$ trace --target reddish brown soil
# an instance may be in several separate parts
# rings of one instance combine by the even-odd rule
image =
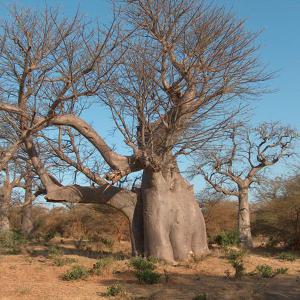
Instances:
[[[113,299],[155,299],[172,300],[180,299],[189,300],[200,294],[206,294],[208,299],[300,299],[300,259],[294,262],[281,261],[262,251],[256,250],[245,258],[246,272],[252,272],[258,264],[267,264],[275,268],[285,267],[289,269],[287,274],[268,279],[263,279],[257,276],[246,276],[238,280],[226,278],[225,273],[227,269],[233,275],[233,270],[220,250],[214,250],[211,255],[199,261],[173,266],[160,264],[158,270],[162,275],[161,283],[153,285],[145,285],[139,284],[128,266],[128,260],[116,261],[105,275],[89,277],[85,280],[67,282],[61,279],[61,275],[72,266],[71,265],[60,267],[54,266],[52,261],[47,255],[47,248],[43,246],[30,246],[22,255],[0,255],[0,299],[60,299],[108,299],[103,295],[111,284],[120,282],[126,291],[124,295]],[[64,257],[72,257],[77,259],[77,264],[91,268],[96,260],[97,253],[86,253],[77,250],[71,245],[65,244],[58,244],[65,252]]]

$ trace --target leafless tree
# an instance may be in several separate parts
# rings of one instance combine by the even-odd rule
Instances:
[[[17,188],[22,186],[25,175],[25,171],[22,166],[19,160],[16,159],[8,162],[1,170],[0,189],[0,232],[10,230],[9,215],[9,209],[12,204],[12,195],[13,189]]]
[[[28,11],[19,13],[16,9],[13,13],[13,23],[4,25],[1,36],[7,36],[0,60],[0,70],[6,70],[0,79],[0,88],[3,100],[0,104],[0,109],[16,116],[18,127],[28,154],[47,192],[46,199],[50,201],[63,201],[108,204],[120,210],[129,218],[131,228],[133,253],[156,257],[170,261],[186,259],[190,254],[199,255],[208,252],[204,219],[194,196],[193,187],[182,177],[176,159],[181,155],[188,155],[216,136],[227,125],[229,120],[244,106],[243,97],[254,95],[262,91],[262,83],[270,77],[257,62],[256,49],[253,45],[255,36],[244,29],[244,24],[220,9],[190,0],[146,0],[128,1],[121,8],[126,30],[121,30],[116,20],[106,31],[98,27],[91,31],[77,15],[71,20],[62,19],[54,12],[48,10],[38,14]],[[99,133],[80,116],[81,110],[93,104],[96,97],[103,107],[110,110],[116,127],[122,135],[132,154],[127,156],[121,155],[112,149]],[[100,186],[92,187],[75,185],[63,186],[46,169],[39,155],[39,145],[41,134],[61,160],[72,166]],[[111,169],[105,176],[96,173],[77,155],[76,142],[71,142],[74,131],[88,140]],[[71,128],[68,138],[73,148],[73,157],[53,140],[53,136],[46,130],[50,127],[56,130]],[[138,171],[143,171],[141,187],[132,191],[112,185],[125,176]]]
[[[198,159],[203,161],[200,163],[196,161],[193,168],[193,173],[203,175],[207,183],[218,192],[231,196],[237,197],[239,202],[238,215],[238,227],[241,244],[246,247],[252,247],[252,241],[250,220],[249,195],[249,188],[255,183],[259,183],[262,171],[275,164],[282,159],[288,158],[295,153],[293,149],[293,143],[298,135],[296,131],[288,127],[281,126],[279,123],[264,123],[256,128],[247,128],[242,123],[231,125],[231,127],[225,131],[225,138],[222,144],[212,146],[211,150],[204,153],[199,153]]]

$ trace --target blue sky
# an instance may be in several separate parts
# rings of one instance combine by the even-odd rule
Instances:
[[[277,77],[269,82],[269,87],[277,91],[270,94],[263,95],[260,100],[254,103],[255,108],[253,117],[252,119],[254,124],[262,121],[280,121],[285,124],[288,124],[300,130],[300,60],[300,0],[220,0],[214,2],[218,5],[222,5],[229,9],[239,18],[246,19],[246,27],[252,31],[258,31],[263,30],[258,39],[258,43],[261,44],[260,55],[262,62],[267,63],[269,71],[277,71]],[[62,13],[66,15],[73,15],[79,6],[81,12],[85,15],[92,18],[99,18],[101,22],[108,23],[111,17],[110,0],[53,0],[47,2],[51,6],[59,6]],[[37,0],[23,0],[16,1],[4,0],[0,0],[0,16],[5,14],[5,8],[14,3],[33,8],[42,8],[46,2]],[[109,134],[110,122],[108,116],[100,116],[98,111],[88,114],[88,116],[95,125],[105,131],[104,136]],[[274,174],[284,171],[282,164],[273,170]],[[101,125],[99,120],[101,117]],[[112,140],[116,141],[116,137]]]
[[[255,103],[256,108],[254,118],[255,122],[275,120],[279,120],[300,129],[300,78],[299,74],[300,66],[300,36],[299,32],[300,28],[300,0],[219,0],[214,2],[218,5],[223,5],[234,13],[239,18],[246,19],[246,26],[252,31],[256,31],[263,30],[258,40],[261,45],[260,54],[261,60],[268,65],[269,71],[278,71],[276,78],[269,82],[270,87],[277,91],[262,97],[261,101]],[[79,7],[81,12],[91,18],[98,18],[103,22],[109,22],[111,17],[110,0],[53,0],[46,3],[52,6],[59,6],[63,14],[72,15]],[[7,6],[14,3],[35,8],[43,7],[46,1],[40,0],[20,0],[16,1],[6,0],[0,0],[0,14],[4,14]]]

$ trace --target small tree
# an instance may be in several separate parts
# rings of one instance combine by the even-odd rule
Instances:
[[[253,183],[259,183],[259,176],[264,169],[275,164],[280,160],[293,154],[292,147],[294,139],[297,137],[297,133],[288,127],[284,127],[277,123],[264,123],[256,128],[248,128],[241,124],[234,124],[229,129],[224,132],[225,138],[222,144],[216,145],[211,145],[211,149],[205,152],[199,153],[202,163],[195,162],[193,174],[203,174],[207,183],[215,190],[229,196],[237,197],[239,202],[238,213],[238,227],[241,244],[246,247],[253,247],[252,241],[250,219],[249,196],[249,189]]]
[[[270,244],[284,243],[288,247],[296,249],[300,249],[300,180],[299,169],[297,174],[286,178],[287,179],[277,178],[273,180],[269,180],[260,187],[256,196],[255,216],[253,226],[253,231],[257,234],[261,234],[269,238]]]

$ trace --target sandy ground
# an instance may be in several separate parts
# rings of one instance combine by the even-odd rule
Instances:
[[[209,299],[300,299],[300,259],[294,262],[287,262],[281,261],[263,252],[257,250],[247,256],[245,260],[246,272],[252,272],[258,264],[268,264],[275,268],[285,267],[289,269],[287,274],[268,279],[263,279],[256,276],[247,276],[238,280],[226,278],[225,271],[229,270],[233,275],[233,270],[224,257],[221,251],[216,250],[209,256],[200,261],[175,266],[167,265],[160,265],[158,270],[162,275],[161,283],[153,285],[143,285],[138,283],[128,266],[128,260],[116,261],[111,267],[111,272],[100,276],[91,276],[84,280],[68,282],[62,280],[61,275],[69,269],[70,265],[59,267],[53,265],[53,261],[47,256],[47,248],[42,246],[34,246],[30,251],[21,255],[0,255],[0,299],[109,299],[103,295],[111,284],[118,282],[124,287],[127,294],[115,299],[156,299],[171,300],[182,299],[187,300],[192,299],[197,295],[205,293]],[[66,245],[60,245],[64,251],[64,257],[71,257],[76,258],[78,264],[91,268],[96,261],[96,254],[82,253]]]

